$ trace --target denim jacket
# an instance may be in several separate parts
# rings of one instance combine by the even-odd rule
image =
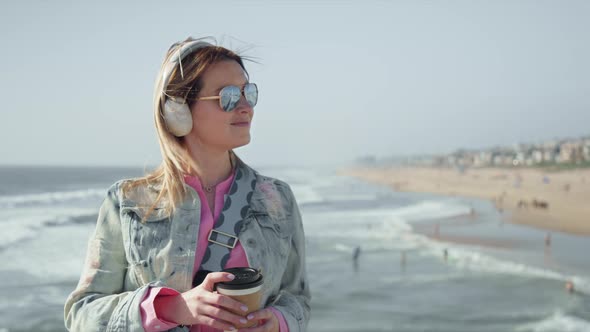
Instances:
[[[172,215],[167,215],[162,204],[144,222],[140,222],[158,193],[158,188],[141,186],[124,193],[121,189],[125,179],[114,184],[109,190],[100,210],[95,231],[89,241],[85,267],[77,287],[67,299],[64,312],[66,327],[71,331],[143,331],[140,304],[150,287],[165,286],[184,292],[191,289],[200,218],[201,203],[198,194],[187,184],[187,196]],[[262,301],[264,307],[272,306],[282,313],[291,332],[305,332],[310,315],[310,292],[305,267],[305,241],[300,212],[290,187],[282,181],[258,175],[250,210],[238,235],[246,254],[250,266],[261,270],[265,278]],[[170,331],[188,331],[187,327],[180,326]]]

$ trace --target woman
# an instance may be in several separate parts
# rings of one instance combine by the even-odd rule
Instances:
[[[203,331],[236,330],[236,326],[259,324],[239,331],[305,331],[309,317],[310,294],[305,269],[304,235],[299,210],[290,187],[283,182],[259,174],[244,163],[232,152],[234,148],[248,144],[250,140],[250,126],[258,95],[257,86],[250,82],[241,57],[229,50],[204,41],[190,38],[171,47],[163,63],[155,88],[154,114],[163,160],[159,168],[143,178],[119,181],[110,188],[100,210],[96,229],[89,242],[85,268],[77,287],[67,300],[65,307],[65,321],[68,329],[74,331]],[[262,309],[253,311],[242,303],[214,291],[215,283],[233,280],[233,275],[220,270],[240,266],[247,266],[260,270],[264,276],[262,295]]]

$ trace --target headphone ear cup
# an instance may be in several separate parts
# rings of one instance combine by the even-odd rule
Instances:
[[[177,100],[167,99],[164,105],[163,110],[163,116],[167,127],[170,132],[174,135],[178,137],[182,137],[187,135],[191,131],[193,126],[192,117],[188,104],[183,100]]]

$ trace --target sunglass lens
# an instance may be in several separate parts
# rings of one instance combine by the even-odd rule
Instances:
[[[246,99],[250,105],[252,107],[253,107],[257,104],[258,94],[258,90],[256,84],[252,83],[249,83],[245,85],[244,90],[244,94]]]
[[[224,111],[229,112],[233,110],[239,102],[241,95],[240,89],[236,86],[227,86],[222,89],[220,93],[220,102],[221,106]]]

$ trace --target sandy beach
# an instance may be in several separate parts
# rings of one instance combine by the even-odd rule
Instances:
[[[547,172],[535,169],[502,169],[498,168],[476,169],[468,169],[462,172],[455,169],[443,168],[425,168],[393,167],[391,168],[354,168],[341,171],[341,174],[355,177],[369,182],[391,186],[395,191],[434,193],[453,196],[473,197],[490,200],[503,215],[506,222],[529,225],[535,227],[581,235],[590,236],[590,170],[585,169],[555,172]]]

